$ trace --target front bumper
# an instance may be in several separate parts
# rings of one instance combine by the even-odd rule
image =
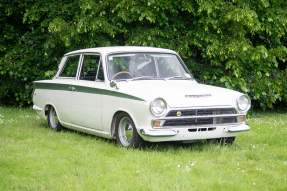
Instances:
[[[145,129],[140,129],[140,131],[142,135],[151,136],[161,137],[164,136],[173,136],[177,135],[177,132],[174,130],[169,130],[167,129],[163,130]]]
[[[157,137],[161,137],[174,136],[178,134],[178,131],[177,131],[173,129],[140,129],[140,133],[145,136]],[[224,132],[228,132],[233,133],[250,130],[251,129],[249,125],[245,124],[242,124],[238,125],[232,125],[224,128]],[[194,131],[192,132],[199,132],[201,128],[202,129],[201,127],[195,128],[196,127],[191,127]],[[189,128],[184,128],[187,129]],[[195,130],[196,128],[196,131]]]
[[[237,126],[233,126],[229,127],[228,131],[231,132],[237,132],[246,131],[251,129],[249,125],[245,124],[243,125]]]

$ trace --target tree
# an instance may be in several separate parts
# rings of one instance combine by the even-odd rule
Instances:
[[[30,80],[44,78],[44,71],[55,69],[61,53],[82,48],[121,45],[135,45],[168,48],[177,51],[183,58],[198,82],[225,87],[244,92],[250,96],[255,106],[267,107],[272,108],[274,104],[281,102],[286,104],[286,66],[285,61],[287,53],[286,42],[287,10],[287,1],[263,0],[259,2],[252,2],[245,0],[224,1],[220,0],[209,1],[197,0],[176,0],[172,1],[152,0],[145,1],[141,0],[107,0],[103,1],[85,0],[71,1],[67,0],[59,1],[41,1],[17,0],[18,6],[23,9],[23,20],[33,42],[30,46],[37,41],[41,48],[36,51],[39,55],[37,58],[40,65],[45,67],[41,68],[42,73],[36,77],[32,76]],[[0,66],[8,66],[12,59],[18,64],[16,57],[21,53],[14,53],[10,47],[7,53],[11,58],[1,59]],[[31,62],[34,58],[31,54],[24,63]],[[7,68],[1,78],[8,77]],[[19,51],[25,48],[17,47]]]

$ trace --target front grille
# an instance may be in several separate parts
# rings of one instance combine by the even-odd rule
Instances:
[[[234,108],[229,108],[219,109],[215,108],[217,109],[192,109],[176,110],[172,110],[165,116],[168,117],[176,117],[178,112],[182,113],[181,114],[180,116],[197,116],[214,115],[219,115],[232,114],[236,114],[236,112]]]
[[[200,125],[217,124],[232,123],[236,123],[237,121],[237,117],[208,117],[204,118],[194,118],[188,119],[190,118],[184,119],[166,119],[165,123],[164,123],[163,127],[168,127],[168,126],[172,127],[177,126],[193,126]]]

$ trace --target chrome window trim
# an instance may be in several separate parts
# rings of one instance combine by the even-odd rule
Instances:
[[[101,60],[102,57],[100,53],[83,53],[81,54],[83,57],[81,61],[81,66],[79,66],[80,68],[79,69],[79,73],[78,71],[79,75],[78,80],[81,80],[79,79],[82,67],[82,66],[84,59],[85,55],[96,55],[100,56],[98,67],[96,76],[95,81],[97,81],[98,73],[98,71]]]
[[[87,55],[98,55],[100,56],[99,63],[102,59],[102,55],[101,54],[96,52],[94,53],[92,52],[88,53],[82,52],[84,53],[77,53],[68,55],[64,55],[59,66],[55,76],[54,77],[54,78],[59,79],[70,79],[79,80],[80,74],[82,67],[83,62],[84,60],[84,56]],[[58,75],[62,72],[62,71],[65,66],[67,61],[69,57],[73,57],[74,56],[79,56],[79,60],[78,64],[76,77],[62,77]],[[97,79],[97,75],[95,80],[96,81]],[[98,74],[98,71],[97,72]]]
[[[59,67],[57,72],[54,78],[61,79],[71,79],[78,80],[79,76],[78,77],[79,71],[79,65],[81,64],[82,60],[81,61],[82,57],[82,54],[81,54],[77,53],[79,54],[74,54],[67,56],[63,56],[65,57],[61,58],[65,60],[62,60]],[[69,57],[73,57],[74,56],[79,56],[78,66],[77,68],[76,77],[63,77],[59,76],[62,72],[65,67]],[[63,65],[62,62],[62,61],[63,61]]]
[[[63,66],[66,62],[68,57],[67,56],[63,56],[59,65],[58,66],[57,71],[54,77],[54,78],[58,78],[59,77],[60,69],[62,69]]]
[[[80,74],[82,67],[84,57],[82,53],[80,56],[80,57],[77,70],[76,80],[79,80]]]

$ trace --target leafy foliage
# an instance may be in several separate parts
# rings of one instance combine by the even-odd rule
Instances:
[[[253,101],[253,105],[264,108],[273,108],[275,104],[286,103],[287,93],[286,70],[287,46],[286,42],[287,20],[287,1],[267,0],[256,1],[238,0],[227,1],[219,0],[210,1],[196,0],[177,0],[171,1],[157,0],[136,0],[115,0],[95,1],[91,0],[61,1],[53,0],[48,3],[43,1],[19,0],[1,2],[1,28],[5,25],[5,29],[0,32],[0,59],[1,82],[0,99],[5,103],[24,105],[32,101],[29,95],[32,89],[32,80],[49,78],[56,68],[63,53],[73,50],[92,47],[122,45],[135,45],[159,47],[173,49],[180,54],[191,71],[199,82],[228,88],[240,91],[249,95]]]

